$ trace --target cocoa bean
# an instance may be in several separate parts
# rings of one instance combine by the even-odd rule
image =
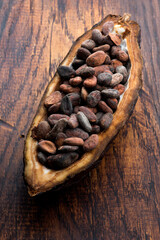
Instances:
[[[62,98],[64,99],[62,99],[60,108],[62,112],[66,115],[70,115],[73,111],[73,108],[72,103],[69,97],[66,95],[66,96]]]
[[[58,121],[59,120],[63,118],[67,119],[68,120],[69,120],[69,116],[62,114],[52,114],[48,117],[48,121],[51,125],[55,125]]]
[[[38,140],[42,139],[46,139],[45,138],[47,134],[51,129],[51,128],[48,122],[46,121],[42,121],[37,125],[39,126],[34,127],[32,130],[32,132],[31,137]]]
[[[59,103],[56,103],[52,105],[48,108],[48,113],[51,114],[58,112],[60,108],[61,102],[57,102]]]
[[[65,79],[68,79],[75,76],[75,71],[72,67],[64,66],[59,66],[57,70],[57,71],[60,76],[61,77]]]
[[[72,103],[72,105],[73,107],[79,105],[81,101],[80,94],[78,93],[70,93],[65,96],[68,96]]]
[[[87,49],[82,47],[78,49],[77,54],[77,58],[84,60],[88,59],[86,58],[92,53]]]
[[[100,73],[107,72],[111,74],[112,76],[112,72],[109,70],[109,66],[105,65],[101,65],[101,66],[94,67],[95,73],[96,78]]]
[[[119,73],[116,73],[112,75],[112,79],[110,83],[110,86],[113,87],[117,85],[121,82],[122,82],[123,78],[123,75]]]
[[[83,79],[79,76],[72,78],[69,80],[69,83],[73,86],[77,86],[81,84],[82,80]]]
[[[117,55],[117,59],[123,62],[124,62],[128,61],[129,57],[127,53],[126,52],[121,50],[122,51],[119,51]]]
[[[114,110],[116,110],[117,109],[118,101],[119,100],[115,99],[107,98],[105,101],[110,108]],[[115,102],[115,100],[116,100],[116,101]]]
[[[118,90],[114,89],[104,89],[106,90],[102,90],[101,95],[103,97],[106,99],[107,98],[119,98],[120,95]]]
[[[112,58],[116,57],[119,51],[121,51],[121,46],[112,46],[111,51],[111,56]]]
[[[95,73],[95,72],[94,68],[90,67],[84,67],[86,68],[81,68],[83,69],[79,70],[79,75],[83,77],[84,78],[93,76]]]
[[[46,163],[47,156],[43,153],[42,152],[38,152],[37,155],[38,161],[43,165],[47,164]]]
[[[73,152],[78,150],[80,148],[77,146],[63,145],[65,146],[60,146],[58,149],[59,152]]]
[[[74,113],[78,113],[79,109],[80,106],[75,106],[74,109]]]
[[[128,78],[128,74],[127,70],[125,66],[119,66],[116,68],[116,72],[119,73],[121,73],[123,75],[123,79],[121,83],[124,84],[126,83]]]
[[[110,56],[107,53],[106,58],[104,64],[108,65],[111,64],[111,59]],[[112,67],[113,68],[113,67]],[[111,70],[111,69],[110,69]],[[114,70],[114,69],[113,69]]]
[[[77,128],[79,124],[78,122],[77,115],[75,114],[71,114],[70,118],[68,122],[68,126],[71,128]],[[78,112],[78,111],[77,110],[77,112]]]
[[[111,113],[107,113],[105,114],[104,114],[100,121],[100,126],[104,129],[108,129],[113,119],[113,115]]]
[[[81,47],[86,48],[89,50],[92,50],[96,45],[96,43],[91,39],[87,39],[89,40],[85,40],[81,45]]]
[[[64,140],[64,144],[70,145],[73,146],[83,146],[84,144],[84,142],[82,138],[76,137],[71,137],[69,138],[68,138]]]
[[[97,125],[100,121],[100,120],[104,114],[103,112],[99,112],[96,114],[97,120],[96,124],[97,122]]]
[[[84,140],[86,140],[89,136],[89,134],[83,130],[79,128],[74,128],[76,129],[67,129],[65,133],[67,136],[68,137],[79,137],[83,139]]]
[[[79,154],[74,152],[72,152],[70,153],[59,154],[53,155],[48,157],[46,161],[46,165],[49,166],[47,167],[55,170],[60,170],[68,167],[72,164],[79,158]]]
[[[65,93],[73,93],[80,92],[80,88],[78,87],[72,87],[71,85],[67,84],[61,84],[60,86],[60,90]]]
[[[92,134],[84,143],[83,148],[85,152],[91,151],[92,150],[96,148],[98,144],[99,140],[99,138],[97,134]]]
[[[89,109],[90,110],[95,114],[97,113],[97,108],[95,107],[89,107],[87,106]]]
[[[103,52],[105,51],[99,51],[95,52],[89,56],[88,57],[86,60],[87,65],[93,67],[95,67],[103,64],[105,60],[106,56],[107,55]]]
[[[93,52],[100,51],[104,51],[105,52],[109,51],[110,47],[110,45],[108,44],[104,44],[106,45],[102,45],[98,47],[93,48]]]
[[[62,94],[58,91],[56,91],[54,92],[47,97],[44,102],[45,107],[47,107],[47,108],[54,104],[55,104],[61,101],[62,97]]]
[[[120,95],[123,94],[124,90],[125,92],[125,86],[121,84],[119,84],[115,86],[114,89],[118,90]]]
[[[113,31],[114,27],[114,22],[113,21],[109,21],[105,23],[104,23],[102,27],[102,31],[104,35],[108,35],[109,33]]]
[[[85,79],[83,83],[84,87],[91,88],[96,86],[97,82],[97,78],[95,76],[91,76],[93,77],[87,78]]]
[[[87,90],[83,87],[81,89],[81,98],[85,101],[86,101],[88,94]]]
[[[80,108],[79,106],[79,111],[83,112],[88,119],[89,121],[93,123],[97,121],[97,117],[96,116],[88,107],[82,106]]]
[[[94,91],[92,91],[89,95],[88,93],[87,100],[87,105],[90,107],[95,107],[101,99],[101,96],[100,91],[96,90]]]
[[[97,134],[100,133],[100,126],[98,125],[94,125],[93,124],[92,129],[91,133],[93,134]]]
[[[120,45],[122,41],[121,35],[112,33],[109,33],[108,35],[112,42],[116,45]]]
[[[99,84],[103,86],[109,86],[111,82],[112,78],[112,75],[108,73],[104,72],[105,73],[101,73],[97,76],[97,80],[98,84]]]
[[[84,113],[79,111],[77,114],[77,117],[79,122],[83,129],[87,132],[91,132],[92,128],[92,127],[88,119],[85,115]]]
[[[79,67],[76,71],[76,74],[79,75],[79,74],[82,69],[87,67],[87,64],[83,64],[83,65]]]
[[[47,134],[46,138],[49,140],[54,140],[57,135],[59,132],[63,132],[66,126],[67,126],[68,120],[64,118],[63,118],[59,120],[58,121],[54,126],[51,131]]]
[[[75,70],[84,64],[86,62],[84,60],[75,58],[72,63],[72,66]]]
[[[52,154],[56,153],[56,147],[54,143],[50,141],[46,140],[43,140],[39,142],[37,148],[38,146],[38,148],[40,151]]]
[[[109,113],[107,112],[113,113],[113,111],[104,101],[100,101],[98,104],[99,109],[105,113]]]
[[[55,142],[55,144],[59,147],[63,145],[64,141],[67,137],[66,134],[65,134],[61,132],[59,132],[56,137]]]
[[[121,61],[120,63],[120,61],[116,59],[112,59],[111,62],[112,65],[114,69],[114,72],[118,66],[122,66],[123,65]]]
[[[98,29],[94,29],[92,32],[92,39],[99,45],[101,45],[103,38],[102,34]]]

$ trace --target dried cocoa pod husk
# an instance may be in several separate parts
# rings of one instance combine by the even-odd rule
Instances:
[[[35,117],[31,125],[26,139],[24,151],[24,161],[25,165],[24,170],[24,176],[30,196],[34,196],[40,193],[45,192],[51,189],[56,189],[67,184],[69,178],[74,182],[74,177],[78,177],[97,163],[106,147],[124,125],[131,114],[138,97],[139,92],[142,86],[142,58],[139,46],[140,27],[137,23],[129,19],[130,15],[126,14],[123,17],[114,15],[109,15],[106,17],[99,23],[92,27],[92,29],[88,31],[76,40],[71,49],[61,64],[61,66],[69,66],[76,55],[78,49],[84,41],[91,38],[93,29],[98,29],[101,31],[104,23],[108,21],[113,21],[114,23],[115,29],[119,34],[118,29],[125,30],[122,34],[122,39],[125,38],[127,46],[131,67],[128,83],[128,87],[125,91],[119,103],[116,111],[113,116],[113,120],[108,129],[98,134],[99,138],[98,146],[93,150],[84,154],[81,158],[65,169],[61,170],[52,170],[48,169],[39,162],[37,156],[37,141],[31,137],[32,129],[39,124],[40,121],[46,119],[47,111],[44,105],[45,98],[55,91],[59,89],[60,82],[60,78],[57,72],[49,84],[42,99]]]

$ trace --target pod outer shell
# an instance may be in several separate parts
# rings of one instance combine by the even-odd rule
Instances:
[[[125,29],[125,32],[123,36],[126,40],[127,47],[131,65],[128,87],[124,93],[123,97],[119,103],[112,122],[109,128],[99,134],[99,143],[96,149],[84,154],[79,160],[64,170],[56,171],[45,168],[44,166],[40,164],[37,158],[37,141],[31,137],[31,129],[46,117],[47,113],[44,104],[44,99],[59,88],[60,78],[57,71],[48,86],[40,103],[39,107],[28,132],[25,143],[24,152],[24,179],[28,187],[28,192],[30,196],[34,196],[52,189],[58,189],[64,186],[69,182],[74,182],[74,180],[82,176],[95,165],[101,157],[106,148],[111,141],[117,134],[124,125],[132,112],[138,97],[140,89],[142,88],[142,71],[143,63],[139,45],[140,37],[140,26],[135,22],[130,20],[128,14],[124,14],[124,16],[110,15],[106,16],[102,21],[95,25],[88,31],[81,36],[76,40],[65,58],[60,65],[69,66],[74,58],[78,49],[83,41],[90,38],[93,29],[102,29],[102,25],[107,21],[113,21],[115,25],[119,25]]]

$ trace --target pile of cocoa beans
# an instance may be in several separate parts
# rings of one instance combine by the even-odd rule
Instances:
[[[77,51],[75,58],[70,66],[61,66],[57,69],[60,79],[59,91],[55,91],[44,100],[44,105],[47,110],[48,118],[40,122],[39,125],[32,129],[32,137],[38,141],[37,148],[37,155],[39,162],[48,168],[56,170],[64,169],[82,157],[85,152],[89,152],[97,147],[99,139],[98,134],[102,131],[106,130],[110,125],[113,119],[113,115],[117,108],[118,103],[120,99],[120,95],[125,91],[125,86],[128,78],[129,72],[128,73],[129,57],[127,51],[122,49],[121,44],[122,40],[121,35],[114,32],[114,23],[110,21],[104,24],[101,31],[97,29],[93,29],[91,39],[85,40]]]

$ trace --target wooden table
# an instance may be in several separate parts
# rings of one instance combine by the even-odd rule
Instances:
[[[160,118],[160,37],[159,23],[160,11],[160,0],[142,0],[136,1],[120,0],[106,1],[50,0],[18,0],[14,1],[6,0],[0,2],[0,197],[0,240],[41,240],[45,239],[50,240],[154,240],[160,239]],[[124,11],[132,14],[132,19],[136,20],[141,26],[142,41],[141,46],[144,60],[143,79],[143,88],[131,118],[110,146],[99,166],[91,171],[80,183],[66,190],[55,193],[51,192],[34,198],[29,197],[22,175],[23,169],[23,156],[24,138],[35,114],[41,98],[48,83],[53,76],[57,67],[64,57],[77,37],[108,14],[111,13],[123,15]]]

